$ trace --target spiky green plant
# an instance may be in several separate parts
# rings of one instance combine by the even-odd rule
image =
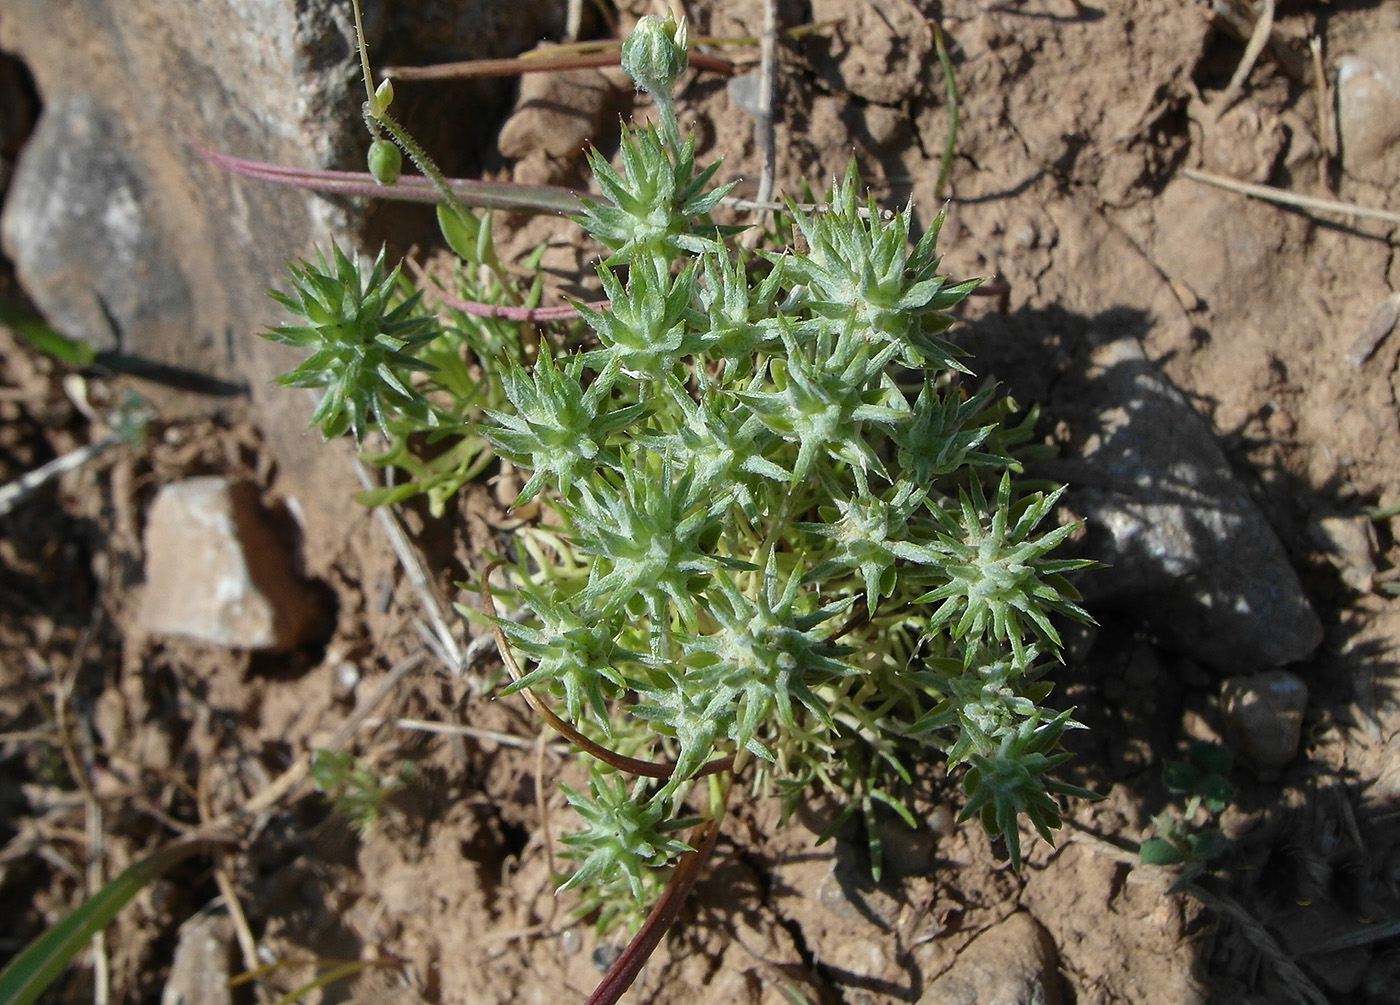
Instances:
[[[591,753],[588,790],[567,793],[585,826],[564,840],[577,868],[565,882],[606,925],[635,922],[686,846],[677,832],[699,817],[711,842],[730,782],[741,777],[792,807],[819,794],[845,805],[832,830],[855,812],[865,816],[875,869],[880,869],[876,807],[904,808],[912,761],[940,750],[962,774],[965,818],[976,817],[1021,865],[1020,817],[1048,839],[1061,821],[1056,795],[1090,795],[1051,776],[1073,713],[1048,708],[1046,670],[1063,656],[1055,619],[1088,620],[1065,576],[1089,563],[1050,556],[1072,527],[1045,528],[1059,494],[1022,491],[1012,445],[1027,432],[1003,421],[1016,407],[988,386],[969,394],[961,351],[943,337],[975,281],[954,282],[939,273],[937,216],[912,245],[913,207],[889,215],[862,194],[854,163],[820,206],[787,208],[806,248],[744,252],[710,216],[726,193],[678,129],[669,91],[685,62],[683,26],[645,17],[628,43],[628,68],[659,104],[663,128],[625,130],[617,168],[591,154],[599,194],[582,204],[577,219],[608,251],[597,272],[608,306],[578,306],[585,327],[577,341],[539,340],[536,359],[474,356],[483,384],[501,392],[461,427],[531,474],[518,501],[543,500],[552,521],[530,530],[509,573],[527,621],[497,620],[498,637],[516,679],[509,690],[525,691],[553,724]],[[334,407],[353,418],[414,401],[402,355],[388,370],[361,367]],[[476,255],[470,270],[479,275],[490,226],[454,202],[439,214],[453,248]],[[399,140],[380,107],[366,113]],[[707,776],[706,798],[692,799],[694,783]],[[426,347],[414,358],[446,364]],[[431,394],[438,371],[419,379]]]

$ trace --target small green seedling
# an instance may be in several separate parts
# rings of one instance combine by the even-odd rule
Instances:
[[[310,775],[318,790],[328,797],[336,811],[346,817],[360,834],[368,831],[382,815],[388,798],[411,780],[413,775],[412,764],[403,763],[395,773],[385,776],[377,775],[361,764],[347,750],[313,750],[310,766]]]
[[[1204,870],[1210,861],[1228,847],[1228,840],[1217,825],[1218,816],[1233,802],[1235,791],[1227,777],[1232,765],[1232,755],[1223,745],[1203,741],[1193,741],[1186,761],[1169,762],[1163,769],[1164,781],[1171,792],[1185,797],[1186,801],[1181,810],[1170,808],[1152,818],[1157,835],[1143,842],[1139,852],[1141,861],[1147,865],[1183,866],[1182,872],[1171,888],[1171,892],[1180,892]]]

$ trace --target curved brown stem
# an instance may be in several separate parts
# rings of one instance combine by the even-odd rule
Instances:
[[[635,981],[643,966],[678,915],[703,868],[713,852],[719,832],[721,819],[713,819],[701,825],[692,833],[690,842],[695,849],[682,856],[665,889],[640,929],[588,999],[584,1005],[614,1005]]]
[[[638,775],[667,780],[675,772],[674,763],[641,760],[616,753],[594,742],[560,717],[537,695],[526,686],[520,690],[530,707],[554,730],[587,753],[619,770]],[[482,576],[481,589],[486,613],[493,623],[493,630],[502,659],[513,680],[520,681],[523,675],[500,625],[492,591],[489,584],[489,577],[494,570],[506,563],[498,559],[489,565]],[[694,777],[702,777],[731,769],[734,762],[733,756],[726,756],[707,763],[698,770]]]

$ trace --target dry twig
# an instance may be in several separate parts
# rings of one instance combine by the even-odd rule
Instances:
[[[1218,107],[1222,113],[1230,108],[1240,96],[1260,54],[1268,43],[1274,26],[1275,0],[1263,0],[1263,6],[1259,17],[1254,26],[1241,61],[1219,101]]]
[[[465,664],[462,653],[448,626],[440,603],[430,583],[423,563],[389,507],[380,506],[375,508],[375,514],[409,580],[412,585],[431,624],[435,654],[454,676],[461,674]],[[376,488],[363,462],[352,456],[352,463],[359,480],[366,490]]]
[[[1360,206],[1355,204],[1306,196],[1270,186],[1258,185],[1211,173],[1183,167],[1182,174],[1189,179],[1279,204],[1317,212],[1374,219],[1394,224],[1400,224],[1400,213]]]
[[[776,166],[774,108],[778,35],[777,0],[765,0],[763,28],[760,43],[760,72],[758,101],[755,119],[755,135],[761,158],[761,172],[756,202],[767,203],[772,199]]]

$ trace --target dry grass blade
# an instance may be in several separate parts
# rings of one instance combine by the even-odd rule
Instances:
[[[1275,0],[1263,0],[1263,8],[1254,26],[1241,61],[1219,101],[1219,107],[1222,112],[1231,107],[1240,96],[1260,54],[1268,43],[1273,29],[1275,10]]]
[[[755,133],[761,156],[761,173],[756,202],[770,202],[773,193],[776,164],[774,116],[774,101],[776,89],[776,70],[778,35],[777,12],[777,0],[765,0],[763,31],[761,38],[759,91],[755,125]]]
[[[454,676],[461,674],[465,664],[461,650],[447,623],[442,607],[432,587],[422,561],[395,517],[390,506],[375,507],[375,514],[394,552],[410,581],[431,624],[431,634],[436,643],[434,647],[439,658]],[[367,491],[376,488],[364,463],[357,458],[351,458],[358,479]]]
[[[1400,225],[1400,213],[1366,207],[1334,200],[1321,199],[1297,194],[1273,187],[1244,182],[1224,176],[1183,167],[1182,174],[1189,179],[1278,204],[1318,212],[1372,219]]]
[[[1258,20],[1246,0],[1214,0],[1211,12],[1213,23],[1241,41],[1248,43],[1255,36]],[[1290,42],[1276,26],[1272,26],[1266,37],[1267,48],[1271,56],[1283,72],[1295,81],[1304,82],[1307,76],[1307,59],[1293,47]]]
[[[1195,884],[1186,887],[1186,891],[1209,909],[1234,921],[1246,939],[1268,962],[1282,983],[1291,1000],[1304,1005],[1329,1005],[1328,999],[1310,980],[1286,950],[1281,947],[1270,932],[1243,907],[1228,897],[1214,894]]]

